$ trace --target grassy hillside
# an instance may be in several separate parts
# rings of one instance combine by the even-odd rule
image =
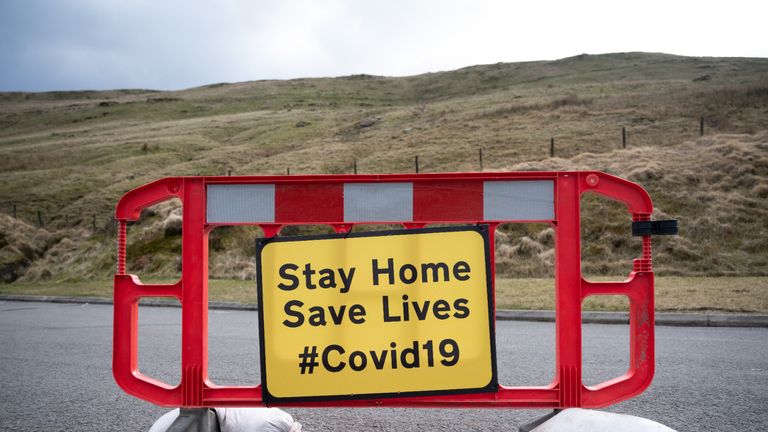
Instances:
[[[487,65],[401,78],[367,76],[217,84],[180,91],[119,90],[100,92],[0,93],[0,212],[0,264],[4,280],[107,277],[114,264],[110,217],[119,195],[136,186],[167,175],[258,174],[307,173],[350,173],[355,158],[360,173],[413,172],[413,157],[418,155],[422,172],[478,170],[477,149],[484,150],[484,169],[599,169],[638,181],[649,189],[661,214],[681,219],[682,236],[657,242],[657,268],[666,273],[768,275],[767,215],[768,167],[768,59],[682,57],[660,54],[628,53],[591,56],[584,55],[553,61]],[[615,207],[588,200],[584,213],[602,224],[585,226],[585,272],[600,274],[624,271],[638,244],[627,235],[628,221]],[[130,265],[137,271],[168,275],[178,272],[178,216],[172,205],[164,205],[131,229]],[[505,226],[499,242],[500,269],[510,276],[547,276],[552,270],[551,233],[543,226]],[[234,228],[213,232],[211,275],[224,277],[249,276],[253,230]],[[556,158],[549,158],[549,137],[556,138]],[[628,149],[621,150],[621,128],[626,127]],[[705,117],[705,138],[699,139],[699,117]],[[11,217],[15,204],[17,220]]]

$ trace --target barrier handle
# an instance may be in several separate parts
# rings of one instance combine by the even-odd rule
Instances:
[[[144,375],[138,369],[138,302],[141,297],[172,297],[181,300],[181,280],[175,284],[161,284],[143,285],[135,275],[114,275],[114,312],[113,335],[113,375],[116,382],[126,393],[162,406],[180,406],[182,401],[181,386],[174,386]]]
[[[128,192],[121,197],[116,207],[115,214],[115,218],[118,222],[117,257],[117,275],[125,275],[126,266],[127,221],[138,221],[142,210],[160,202],[173,198],[177,198],[182,199],[183,186],[184,180],[181,178],[164,178],[139,187]]]
[[[630,304],[629,318],[630,342],[630,364],[626,373],[620,377],[592,386],[582,386],[582,402],[585,407],[601,408],[639,394],[650,385],[654,372],[654,300],[653,295],[654,277],[652,269],[651,248],[651,236],[642,236],[642,254],[640,258],[633,260],[633,270],[625,281],[617,282],[591,282],[581,278],[581,292],[582,302],[587,296],[598,295],[622,295],[628,297]],[[648,221],[653,211],[653,205],[648,192],[636,183],[600,172],[582,172],[580,176],[580,193],[593,192],[623,203],[627,206],[633,221]]]
[[[600,194],[623,203],[627,206],[629,211],[634,217],[638,215],[646,215],[650,216],[653,210],[653,205],[649,194],[639,185],[635,183],[624,179],[600,172],[581,172],[580,175],[579,189],[580,193],[588,192],[592,192]]]
[[[170,177],[158,180],[139,187],[128,192],[120,199],[116,207],[115,214],[115,218],[119,221],[135,221],[139,219],[142,210],[160,202],[173,198],[182,198],[184,179]]]
[[[653,292],[654,276],[652,272],[638,272],[632,271],[626,281],[620,282],[590,282],[582,279],[582,299],[592,295],[623,295],[629,298],[630,304],[629,322],[630,328],[630,364],[626,373],[620,377],[592,386],[583,386],[582,393],[584,407],[601,408],[642,393],[651,383],[654,373],[654,305]]]

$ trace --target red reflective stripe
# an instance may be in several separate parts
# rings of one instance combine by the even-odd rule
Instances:
[[[483,219],[483,181],[436,181],[434,182],[415,182],[413,186],[413,221],[435,221],[446,222],[475,221]]]
[[[277,184],[275,191],[275,222],[308,223],[329,223],[343,220],[344,207],[343,202],[343,184],[338,183],[321,184]]]

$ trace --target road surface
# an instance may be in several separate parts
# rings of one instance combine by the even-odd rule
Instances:
[[[124,394],[111,379],[112,306],[11,302],[0,302],[0,431],[42,430],[51,431],[146,431],[156,418],[166,411]],[[657,327],[657,373],[651,388],[635,399],[610,407],[609,411],[640,415],[682,431],[768,430],[768,329]],[[453,430],[516,431],[519,424],[546,412],[529,410],[373,409],[286,409],[310,431]],[[503,321],[497,323],[497,345],[500,382],[509,385],[545,385],[554,375],[554,325],[549,323]],[[245,384],[259,381],[257,322],[255,311],[210,311],[210,378],[220,384]],[[139,367],[147,374],[171,383],[179,382],[180,308],[140,307]],[[585,325],[584,342],[585,383],[594,384],[622,374],[627,368],[627,325]]]

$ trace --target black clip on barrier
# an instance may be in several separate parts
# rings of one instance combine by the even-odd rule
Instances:
[[[658,221],[632,221],[632,235],[635,236],[664,235],[678,235],[678,220],[660,220]]]

